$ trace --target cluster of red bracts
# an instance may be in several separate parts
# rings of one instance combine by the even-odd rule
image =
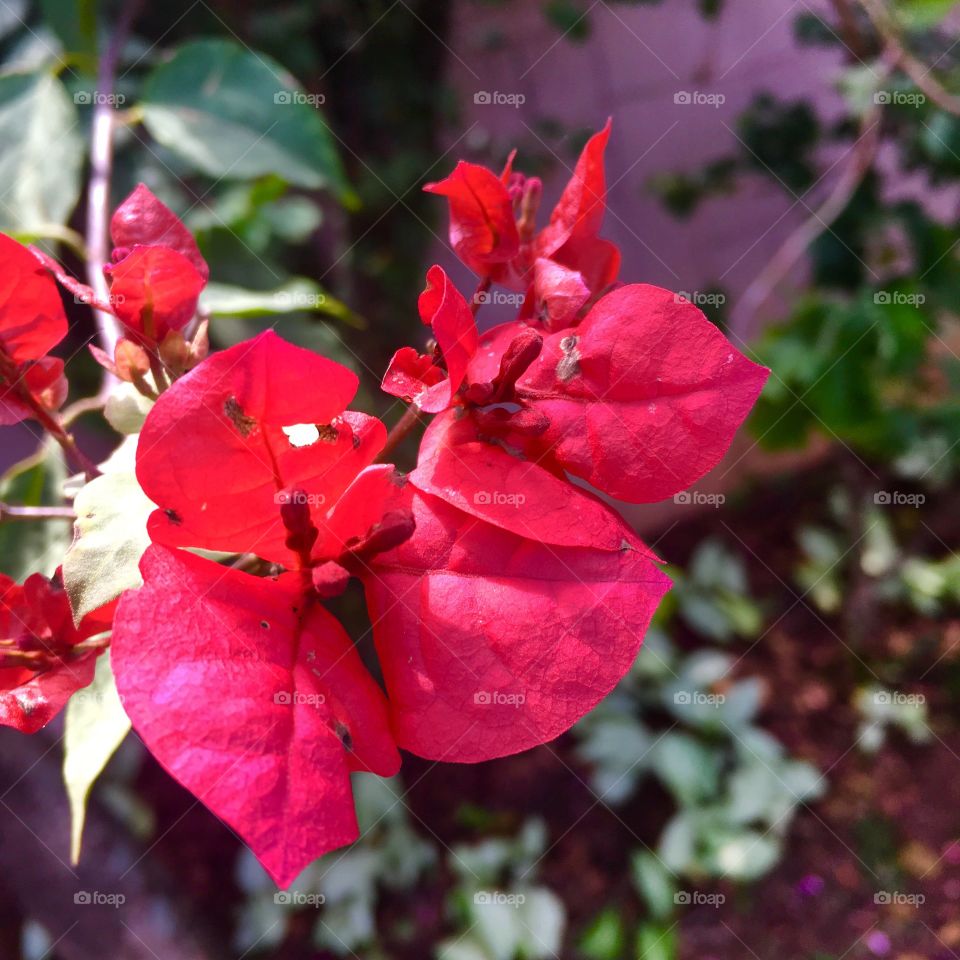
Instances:
[[[452,246],[485,283],[504,284],[525,295],[516,319],[479,335],[472,309],[439,266],[431,268],[418,307],[436,342],[430,353],[405,348],[394,356],[382,387],[435,417],[423,437],[416,466],[407,476],[376,460],[388,437],[379,419],[347,409],[359,385],[352,371],[267,333],[169,373],[138,440],[136,477],[156,508],[147,524],[152,543],[141,560],[142,587],[120,598],[110,653],[123,703],[143,741],[172,774],[242,835],[279,884],[286,885],[315,857],[358,836],[348,774],[361,769],[389,777],[400,767],[398,746],[429,759],[474,762],[510,754],[555,738],[604,697],[631,666],[657,603],[670,585],[651,553],[611,507],[581,483],[633,503],[661,499],[690,485],[718,462],[763,385],[767,372],[742,357],[693,305],[665,290],[645,285],[615,286],[620,253],[598,235],[605,203],[602,159],[610,127],[591,139],[545,228],[535,231],[540,181],[461,163],[447,180],[427,188],[449,199]],[[127,298],[112,305],[139,346],[160,346],[189,322],[206,274],[191,237],[167,209],[141,191],[121,206],[112,228],[121,253],[112,270],[112,289]],[[364,587],[384,689],[370,676],[349,636],[321,602],[343,591],[352,576]],[[258,556],[277,572],[261,578],[190,552],[199,549]]]

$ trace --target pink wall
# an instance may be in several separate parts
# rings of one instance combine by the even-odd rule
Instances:
[[[623,278],[656,283],[676,290],[697,291],[716,284],[727,290],[733,303],[787,234],[812,210],[833,183],[830,174],[803,199],[793,197],[763,177],[753,175],[734,196],[709,200],[688,220],[676,221],[644,187],[649,177],[658,172],[691,170],[736,148],[736,118],[757,92],[767,89],[782,97],[814,96],[827,112],[837,100],[832,84],[839,71],[839,55],[821,48],[798,48],[791,29],[796,17],[815,8],[802,0],[728,0],[716,21],[705,21],[696,11],[694,0],[666,0],[654,6],[596,2],[588,8],[593,31],[585,44],[572,43],[544,18],[541,2],[515,2],[502,9],[472,0],[459,0],[449,47],[449,72],[464,105],[464,124],[470,131],[451,152],[449,160],[469,154],[471,145],[527,143],[545,149],[534,130],[538,116],[554,117],[573,127],[600,127],[609,113],[614,117],[614,134],[608,149],[609,206],[605,234],[623,247]],[[473,104],[475,91],[524,95],[523,106]],[[724,96],[719,106],[674,103],[679,91]],[[734,333],[749,335],[752,323],[734,313]],[[556,199],[562,180],[547,185],[547,203]],[[493,53],[487,41],[499,33],[506,43]],[[452,262],[438,243],[436,254],[445,265]],[[462,131],[451,132],[451,143]]]

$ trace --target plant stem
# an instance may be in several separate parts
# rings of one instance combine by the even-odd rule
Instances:
[[[47,506],[27,506],[11,505],[0,501],[0,523],[11,521],[67,520],[71,521],[75,519],[76,515],[73,509],[69,507]]]
[[[472,299],[470,306],[473,315],[475,318],[484,301],[483,295],[488,291],[491,285],[491,281],[489,277],[485,277],[479,282]]]
[[[110,194],[113,159],[113,132],[116,119],[115,110],[109,99],[114,87],[119,59],[140,6],[140,0],[128,0],[122,9],[114,31],[99,64],[90,149],[91,167],[86,216],[87,248],[88,252],[86,269],[88,282],[103,303],[109,303],[109,288],[102,269],[108,261]],[[120,332],[117,322],[110,314],[100,310],[95,310],[101,348],[112,358]],[[104,372],[104,388],[113,384],[112,374]]]
[[[743,294],[735,309],[746,329],[754,323],[758,313],[779,285],[802,258],[813,242],[831,226],[848,205],[874,163],[880,147],[880,109],[876,105],[864,114],[856,141],[850,150],[849,161],[830,193],[821,205],[790,234]]]
[[[401,418],[391,430],[377,460],[383,462],[390,457],[399,445],[419,422],[420,410],[414,405],[410,405],[406,410]]]
[[[32,393],[25,383],[22,368],[0,348],[0,385],[5,384],[8,391],[16,396],[17,400],[30,410],[30,415],[38,421],[46,432],[50,434],[63,449],[72,462],[84,472],[88,480],[99,475],[100,471],[94,463],[79,449],[73,436],[66,431],[57,416],[46,409]]]
[[[918,59],[905,47],[894,19],[882,0],[858,0],[896,63],[922,93],[941,109],[960,118],[960,98],[946,90],[931,74],[931,68]]]

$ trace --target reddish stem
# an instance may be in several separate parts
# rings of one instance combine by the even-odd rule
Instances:
[[[75,465],[85,473],[88,480],[101,474],[96,465],[79,449],[73,436],[67,432],[57,418],[47,410],[31,392],[24,381],[20,367],[0,349],[0,381],[5,381],[8,387],[24,405],[30,409],[32,415],[56,441]]]

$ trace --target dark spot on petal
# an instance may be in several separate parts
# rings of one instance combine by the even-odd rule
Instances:
[[[328,443],[336,443],[339,439],[339,430],[331,424],[315,424],[318,431],[318,441]]]
[[[224,403],[223,409],[226,416],[233,424],[241,435],[245,437],[249,436],[257,426],[257,421],[253,418],[246,415],[237,400],[234,396],[230,396]]]
[[[580,370],[579,365],[580,355],[577,349],[578,337],[574,335],[568,335],[561,340],[559,345],[564,355],[557,365],[556,370],[557,377],[565,383],[578,374]]]
[[[182,518],[172,509],[165,509],[164,513],[169,522],[175,525],[179,525],[182,524]]]
[[[353,746],[352,736],[348,728],[345,724],[338,720],[335,726],[335,732],[346,750],[352,752]]]
[[[270,625],[268,621],[264,620],[260,621],[260,623],[261,629],[269,629]]]
[[[361,444],[361,439],[355,432],[352,436],[352,444],[354,449],[358,449]]]

